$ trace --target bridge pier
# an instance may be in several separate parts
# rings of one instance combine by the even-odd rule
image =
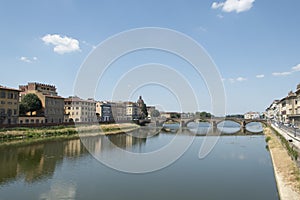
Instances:
[[[213,128],[217,128],[217,122],[216,121],[212,121],[212,126]]]
[[[185,127],[185,123],[182,119],[180,122],[180,127]]]
[[[246,127],[246,121],[244,119],[241,123],[241,129],[245,129]]]

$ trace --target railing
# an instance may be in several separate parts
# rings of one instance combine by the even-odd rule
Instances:
[[[273,125],[277,126],[277,127],[290,133],[291,135],[292,133],[294,137],[300,137],[300,130],[299,128],[291,127],[286,126],[282,124],[277,124],[277,125],[273,123]]]

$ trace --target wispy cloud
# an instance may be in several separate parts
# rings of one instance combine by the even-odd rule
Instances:
[[[219,14],[216,16],[220,19],[223,19],[225,17],[221,14]]]
[[[247,81],[247,78],[241,77],[237,77],[239,78],[230,78],[227,80],[231,83],[242,82]]]
[[[292,72],[275,72],[271,74],[274,76],[287,76],[292,74]]]
[[[290,71],[280,72],[273,72],[272,75],[275,76],[288,76],[296,72],[299,72],[300,70],[300,64],[299,64],[295,66],[290,69]]]
[[[222,8],[222,11],[225,12],[234,12],[238,13],[250,10],[253,6],[253,2],[254,4],[255,0],[227,0],[224,2],[213,2],[211,8],[213,9],[217,9]]]
[[[262,74],[258,74],[260,75],[256,75],[256,78],[264,78],[266,76]]]
[[[96,46],[89,43],[83,40],[82,43],[85,45],[90,47],[94,49],[96,48]]]
[[[293,67],[292,66],[292,70],[293,72],[300,71],[300,64],[297,65]]]
[[[21,56],[19,59],[20,61],[28,63],[33,63],[31,62],[37,61],[37,57],[34,57],[30,58],[25,56]]]
[[[239,77],[236,79],[238,82],[242,82],[247,80],[247,79],[243,77]]]
[[[235,79],[231,78],[228,79],[230,83],[234,83],[235,81]]]
[[[49,45],[50,44],[54,45],[54,52],[61,54],[68,53],[76,51],[80,51],[79,42],[79,41],[70,37],[64,36],[63,37],[57,34],[48,34],[43,37],[42,38],[45,44]]]

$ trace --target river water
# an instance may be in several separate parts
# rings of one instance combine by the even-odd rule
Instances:
[[[58,140],[51,140],[19,145],[0,145],[0,200],[25,199],[118,199],[162,199],[166,200],[187,199],[210,199],[251,200],[256,199],[269,200],[278,199],[278,195],[270,155],[266,148],[265,140],[263,135],[227,135],[220,137],[217,144],[210,153],[203,159],[198,158],[199,149],[205,137],[201,136],[196,136],[194,141],[188,150],[175,162],[169,166],[160,170],[143,174],[133,174],[121,172],[107,167],[94,158],[86,149],[80,139]],[[85,138],[85,142],[96,144],[94,150],[100,152],[108,157],[115,157],[114,145],[108,145],[110,140],[119,147],[134,152],[151,152],[162,148],[174,138],[174,134],[178,134],[184,139],[191,136],[192,131],[187,132],[181,129],[176,132],[162,132],[147,138],[136,138],[126,134]],[[145,132],[145,128],[139,131]]]

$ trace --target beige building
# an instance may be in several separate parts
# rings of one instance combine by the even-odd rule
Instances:
[[[139,117],[139,108],[137,103],[131,102],[125,102],[126,112],[127,120],[137,120]]]
[[[295,109],[297,105],[295,104],[298,104],[297,99],[296,93],[293,93],[291,90],[285,100],[286,102],[286,116],[289,123],[293,123],[294,124],[293,120],[294,122],[293,116],[295,115],[296,111],[296,109]]]
[[[18,123],[19,109],[19,90],[5,87],[4,86],[0,86],[0,125],[3,124],[16,124]]]
[[[300,124],[300,83],[299,85],[298,83],[296,92],[290,92],[288,96],[286,97],[287,117],[287,123],[290,123],[299,126]]]
[[[19,119],[19,124],[34,124],[45,123],[45,117],[43,116],[20,116]]]
[[[92,99],[85,100],[75,96],[76,97],[70,97],[65,99],[64,103],[64,107],[65,113],[67,117],[65,117],[65,122],[97,122],[96,107],[96,103],[97,102]]]
[[[26,94],[32,93],[35,94],[39,97],[40,101],[41,99],[43,109],[35,114],[37,115],[35,116],[44,116],[45,118],[44,123],[62,123],[64,120],[64,98],[59,96],[56,90],[56,87],[52,85],[43,84],[39,83],[29,83],[26,85],[20,85],[19,88],[21,91],[20,95],[21,97],[20,101]]]
[[[278,100],[274,101],[266,110],[266,115],[268,119],[272,119],[278,122],[285,123],[289,123],[295,125],[300,126],[300,84],[298,84],[297,87],[296,92],[294,92],[290,91],[287,96],[278,101]]]

